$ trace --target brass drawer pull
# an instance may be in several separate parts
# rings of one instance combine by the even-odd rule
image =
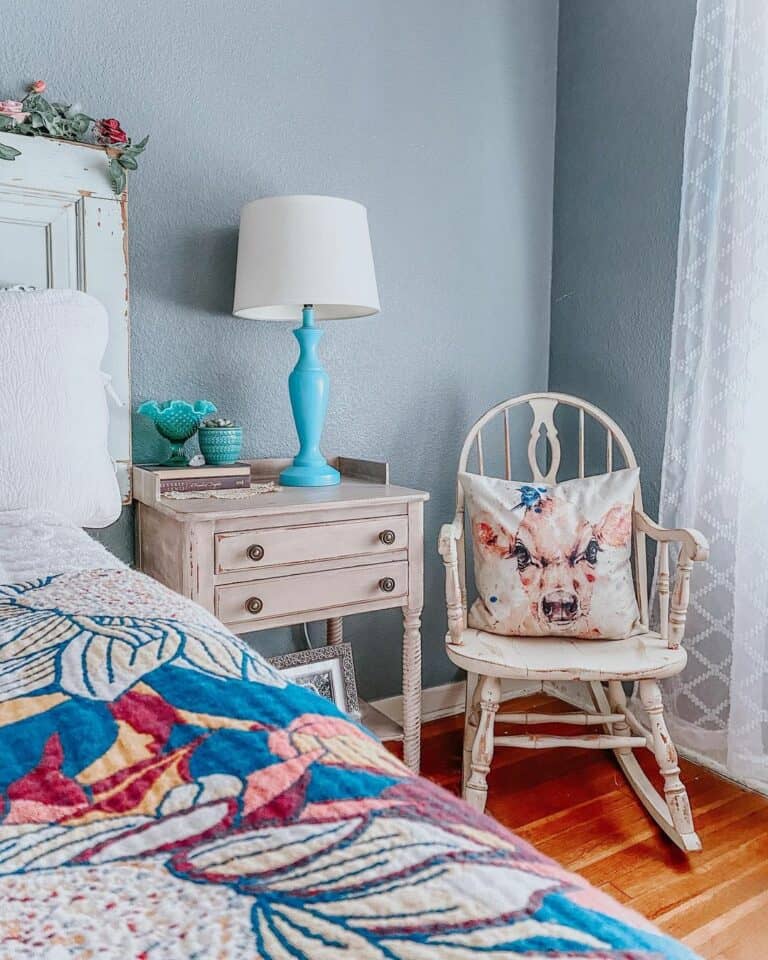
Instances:
[[[247,550],[247,555],[252,561],[257,562],[264,558],[264,548],[259,544],[251,544]]]
[[[263,607],[263,601],[257,597],[252,597],[247,600],[245,606],[249,613],[256,615],[262,611]]]
[[[387,529],[382,531],[379,535],[379,539],[381,543],[387,545],[391,545],[395,543],[396,537],[395,533],[392,529]]]
[[[385,577],[379,580],[379,587],[383,592],[390,593],[395,589],[395,580],[390,577]]]

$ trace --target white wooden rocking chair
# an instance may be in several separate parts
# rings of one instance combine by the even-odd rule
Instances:
[[[535,748],[566,746],[613,750],[628,780],[657,824],[683,851],[701,850],[685,788],[681,780],[677,753],[666,726],[658,680],[680,673],[687,661],[681,644],[686,620],[692,562],[708,558],[708,543],[696,529],[663,529],[643,512],[639,484],[634,498],[633,565],[641,624],[648,631],[624,640],[605,641],[539,637],[501,637],[468,627],[465,565],[464,494],[459,484],[455,519],[441,528],[438,547],[445,566],[448,625],[446,648],[450,660],[468,672],[462,781],[464,798],[478,810],[485,810],[488,776],[495,746]],[[614,422],[595,406],[568,395],[541,393],[517,397],[498,404],[478,420],[467,435],[459,460],[459,472],[465,471],[474,446],[478,473],[485,474],[482,431],[496,417],[503,418],[505,478],[512,478],[508,410],[527,404],[534,415],[526,457],[535,482],[555,483],[562,456],[554,415],[559,404],[578,411],[578,477],[585,476],[585,416],[598,424],[605,435],[606,473],[614,470],[614,448],[620,452],[624,467],[636,467],[636,459],[626,436]],[[498,713],[502,678],[540,681],[584,681],[594,708],[582,712],[550,715]],[[511,724],[568,723],[584,728],[602,727],[603,732],[566,736],[544,736],[528,733],[512,736],[494,736],[494,721]],[[645,536],[658,542],[659,633],[649,630]],[[664,783],[663,798],[644,773],[632,751],[639,746],[653,751]],[[644,727],[628,706],[622,682],[639,681],[639,697],[649,718],[650,730]],[[670,601],[669,543],[680,544],[674,588]],[[549,467],[545,473],[539,467],[537,452],[542,434],[550,446]]]

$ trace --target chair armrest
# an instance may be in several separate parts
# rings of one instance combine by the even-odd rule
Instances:
[[[438,540],[438,551],[444,561],[446,582],[445,587],[448,624],[449,631],[448,640],[451,644],[458,645],[462,644],[462,633],[465,623],[465,610],[462,595],[459,569],[457,544],[464,535],[463,518],[459,513],[452,523],[444,524],[441,528]]]
[[[634,522],[635,528],[659,543],[681,543],[691,561],[704,561],[708,559],[709,553],[709,543],[701,532],[692,528],[665,528],[655,522],[643,512],[634,511]]]
[[[456,551],[456,543],[463,537],[463,519],[458,515],[452,523],[443,524],[441,527],[438,540],[438,551],[444,559],[452,551]]]
[[[679,647],[684,635],[690,596],[690,578],[693,561],[707,561],[709,553],[708,540],[697,530],[688,528],[666,529],[653,521],[645,514],[635,510],[634,517],[635,529],[649,536],[664,547],[659,553],[657,584],[659,604],[661,635],[672,649]],[[680,543],[681,547],[677,562],[674,587],[670,599],[670,583],[668,553],[668,543]]]

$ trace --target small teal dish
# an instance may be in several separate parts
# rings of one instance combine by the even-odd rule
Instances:
[[[239,460],[242,447],[242,428],[238,426],[224,427],[211,427],[201,426],[198,431],[198,444],[207,464],[214,465],[230,465]]]
[[[186,466],[189,462],[184,450],[184,444],[196,433],[203,418],[216,411],[215,405],[209,401],[199,400],[193,404],[180,400],[173,400],[164,402],[146,401],[139,406],[137,412],[152,420],[158,433],[171,443],[171,455],[164,465],[171,466]]]

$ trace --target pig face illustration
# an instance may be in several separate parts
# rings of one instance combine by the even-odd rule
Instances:
[[[617,561],[626,562],[626,551],[631,535],[631,507],[627,504],[616,504],[608,509],[597,523],[589,522],[576,506],[563,499],[530,495],[527,500],[524,495],[519,506],[525,513],[515,534],[489,517],[478,516],[473,523],[476,544],[479,551],[488,553],[509,561],[511,575],[519,578],[528,601],[528,614],[537,633],[590,635],[597,636],[599,632],[590,621],[593,593],[603,578],[608,578]]]

